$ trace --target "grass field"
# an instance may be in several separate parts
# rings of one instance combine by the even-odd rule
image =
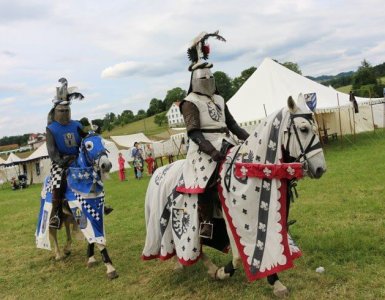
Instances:
[[[131,168],[128,182],[119,182],[115,173],[106,184],[106,202],[115,208],[112,214],[106,217],[106,228],[110,255],[120,275],[118,279],[109,282],[105,277],[105,268],[101,263],[94,269],[86,269],[86,244],[82,241],[75,241],[71,256],[60,262],[53,261],[51,252],[36,249],[34,243],[34,232],[39,203],[40,186],[34,185],[25,190],[15,191],[0,188],[0,218],[1,238],[0,299],[186,299],[272,299],[272,292],[265,280],[248,283],[243,270],[238,270],[229,281],[215,282],[208,277],[201,262],[179,273],[172,273],[172,262],[140,261],[145,236],[144,199],[148,178],[141,181],[134,180]],[[385,299],[385,199],[385,134],[382,130],[358,135],[353,145],[352,138],[326,146],[326,155],[328,170],[320,180],[305,179],[298,183],[299,197],[292,206],[290,219],[296,219],[297,223],[291,227],[291,232],[303,251],[303,257],[296,261],[296,268],[280,273],[281,281],[288,286],[291,292],[291,299]],[[217,264],[225,264],[230,260],[230,256],[208,249],[208,253]],[[314,271],[320,265],[327,270],[321,275]]]

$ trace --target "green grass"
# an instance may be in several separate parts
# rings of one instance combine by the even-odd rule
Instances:
[[[159,126],[153,122],[155,116],[151,116],[142,120],[136,121],[132,123],[127,124],[123,126],[118,126],[114,128],[110,131],[106,131],[102,133],[102,137],[109,138],[110,136],[123,135],[127,135],[136,133],[141,132],[150,137],[168,130],[168,124],[164,124],[163,126]]]
[[[75,241],[71,257],[55,263],[50,252],[34,248],[34,232],[39,203],[40,186],[34,185],[25,190],[15,191],[0,188],[0,223],[1,233],[0,244],[2,265],[0,269],[0,298],[5,299],[101,299],[272,299],[272,292],[265,280],[248,283],[243,270],[238,270],[232,278],[224,282],[213,281],[207,275],[201,263],[196,264],[177,274],[172,272],[173,263],[154,261],[143,262],[140,258],[145,239],[144,198],[148,178],[138,181],[133,179],[133,170],[129,169],[129,181],[119,182],[115,173],[106,183],[106,202],[114,207],[113,213],[105,218],[109,253],[121,277],[109,282],[105,277],[105,268],[101,263],[95,269],[86,269],[85,241]],[[303,251],[303,257],[296,261],[296,267],[280,274],[281,281],[289,287],[293,299],[385,299],[385,183],[385,134],[381,129],[376,132],[357,135],[355,144],[352,137],[342,143],[336,141],[326,147],[327,171],[320,180],[303,179],[298,185],[299,198],[292,205],[290,219],[296,219],[297,223],[291,227],[291,233]],[[208,253],[217,264],[226,264],[231,257],[208,249]],[[323,266],[326,271],[322,275],[315,272],[317,266]]]

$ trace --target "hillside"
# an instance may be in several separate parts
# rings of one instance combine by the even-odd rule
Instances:
[[[110,131],[104,131],[101,135],[105,138],[110,138],[110,136],[123,135],[127,135],[141,132],[144,133],[147,137],[157,139],[157,135],[163,136],[165,132],[168,133],[168,124],[165,124],[161,127],[154,123],[154,119],[155,115],[147,118],[127,124],[123,126],[118,126],[114,128]]]

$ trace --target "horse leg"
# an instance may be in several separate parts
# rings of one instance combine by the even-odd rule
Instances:
[[[95,258],[94,253],[95,244],[93,243],[89,244],[88,243],[87,250],[87,255],[88,259],[87,263],[87,267],[90,268],[96,265],[97,262]]]
[[[66,237],[67,237],[66,243],[63,249],[64,255],[68,256],[69,255],[71,254],[72,238],[71,236],[70,223],[68,219],[69,218],[65,218],[64,224],[65,224],[66,233]]]
[[[268,283],[273,287],[273,294],[278,297],[281,298],[287,297],[289,294],[287,287],[282,284],[279,279],[277,273],[275,273],[273,274],[268,276],[267,279]]]
[[[210,276],[211,278],[216,279],[224,279],[226,278],[222,278],[218,277],[217,273],[219,269],[210,259],[206,254],[202,252],[201,258],[204,265],[207,268],[208,272],[207,272]]]
[[[184,266],[180,263],[177,256],[176,255],[174,256],[175,264],[173,270],[176,272],[180,272],[184,270]]]
[[[111,280],[116,278],[119,276],[115,269],[109,256],[106,248],[104,245],[100,244],[97,243],[97,246],[100,251],[101,255],[102,255],[102,259],[107,269],[107,275],[108,279],[112,279]]]
[[[57,229],[51,228],[49,230],[49,234],[54,243],[55,260],[58,261],[62,259],[63,257],[62,253],[61,252],[58,244],[57,235]]]

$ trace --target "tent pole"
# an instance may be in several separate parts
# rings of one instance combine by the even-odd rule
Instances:
[[[341,119],[340,106],[338,92],[337,94],[337,99],[338,107],[339,117],[340,133],[341,146],[343,146],[342,133],[342,126]]]
[[[319,123],[319,119],[318,121],[319,115],[315,112],[314,112],[317,125],[319,137],[320,137],[320,140],[322,148],[324,148],[324,144],[323,140],[321,136],[321,133]],[[322,113],[321,114],[322,116]]]
[[[356,139],[356,129],[355,122],[356,124],[355,120],[355,116],[354,107],[352,107],[353,121],[353,131],[354,143]]]
[[[374,119],[373,106],[371,98],[370,100],[371,113],[372,119],[373,127],[373,131],[375,134],[375,124]]]
[[[265,104],[263,104],[265,115],[266,118],[267,116],[267,114]]]

